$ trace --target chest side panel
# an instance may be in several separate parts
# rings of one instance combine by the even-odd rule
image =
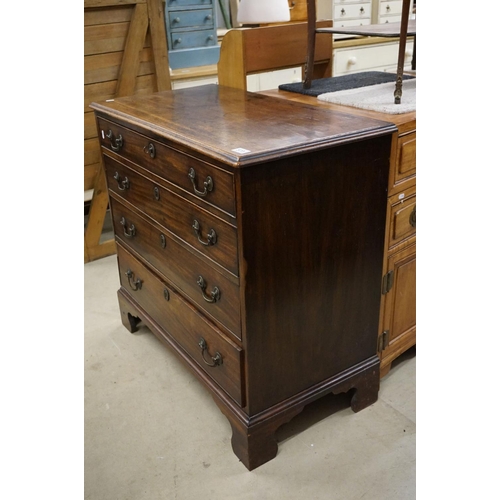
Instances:
[[[389,162],[391,136],[377,138],[310,153],[249,168],[241,172],[241,222],[246,312],[245,323],[248,367],[249,413],[258,412],[316,384],[376,354],[376,345],[379,314]]]

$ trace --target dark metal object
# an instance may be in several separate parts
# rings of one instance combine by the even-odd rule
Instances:
[[[153,143],[149,143],[148,145],[143,148],[144,152],[150,155],[151,158],[155,158],[156,154],[156,152],[155,147]]]
[[[134,273],[129,269],[128,269],[125,274],[127,276],[128,280],[130,286],[133,291],[137,291],[141,289],[142,287],[142,280],[138,279],[134,281]]]
[[[382,294],[387,294],[391,289],[393,285],[394,279],[394,271],[392,270],[385,275],[384,274],[382,285]]]
[[[217,241],[217,235],[214,229],[211,229],[207,234],[207,241],[204,241],[201,236],[200,226],[199,222],[195,219],[192,226],[199,242],[204,245],[207,246],[214,245]]]
[[[160,234],[160,244],[162,248],[166,248],[166,238],[164,234]]]
[[[106,136],[109,140],[110,138],[110,145],[112,150],[115,151],[119,151],[123,146],[123,138],[121,134],[120,133],[116,139],[114,139],[112,130],[109,130]]]
[[[211,366],[209,367],[214,367],[222,365],[223,361],[221,354],[218,352],[215,353],[215,356],[211,356],[208,352],[208,348],[205,339],[201,337],[198,344],[202,352],[202,358],[206,365]],[[212,362],[208,362],[205,358],[205,352],[207,352],[210,357],[211,361]]]
[[[156,201],[159,201],[160,199],[160,192],[158,187],[154,187],[154,197]]]
[[[127,228],[127,222],[125,218],[126,217],[122,217],[119,223],[123,226],[123,230],[124,234],[127,238],[131,238],[135,236],[136,234],[136,229],[134,224],[131,224],[129,228]]]
[[[164,291],[164,297],[168,302],[170,298],[170,294],[167,288],[165,288]]]
[[[118,172],[116,172],[113,178],[117,181],[118,187],[118,189],[123,191],[130,188],[130,184],[129,180],[126,176],[122,182],[121,179],[121,178]]]
[[[220,292],[219,287],[215,286],[209,296],[205,293],[207,285],[203,277],[200,275],[198,278],[197,283],[200,288],[201,288],[202,292],[202,296],[205,301],[210,303],[214,303],[220,300]]]
[[[211,177],[207,176],[206,180],[204,182],[204,191],[199,191],[196,186],[195,181],[196,173],[194,169],[195,168],[190,168],[188,174],[188,176],[192,183],[195,194],[196,194],[201,197],[205,197],[207,194],[213,190],[213,181]]]

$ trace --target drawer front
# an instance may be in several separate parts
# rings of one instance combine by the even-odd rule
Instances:
[[[234,188],[233,175],[192,157],[179,152],[145,136],[102,119],[99,119],[100,139],[103,147],[116,153],[161,177],[191,194],[197,200],[203,203],[209,203],[232,215],[235,215]],[[117,143],[117,139],[121,137],[121,141]],[[120,145],[117,152],[117,144]]]
[[[123,165],[115,160],[105,156],[106,176],[109,190],[123,198],[153,219],[195,250],[218,263],[236,276],[238,272],[237,251],[237,229],[181,197]]]
[[[169,12],[168,18],[170,26],[173,30],[182,28],[197,27],[201,27],[212,28],[214,24],[212,9],[198,9],[200,10],[176,11]]]
[[[110,197],[111,208],[116,237],[139,254],[168,279],[193,302],[208,315],[217,320],[241,341],[240,307],[239,298],[239,286],[182,246],[165,231],[162,231],[135,212],[131,210],[112,197]],[[202,289],[203,282],[207,288]]]
[[[117,251],[121,285],[129,294],[175,341],[204,372],[216,382],[239,404],[243,405],[242,369],[243,363],[242,349],[228,339],[210,322],[192,306],[187,303],[176,291],[162,281],[119,245],[117,245]],[[205,348],[200,347],[200,341]]]
[[[389,1],[381,2],[379,8],[379,15],[381,18],[381,22],[384,22],[385,16],[397,16],[398,21],[400,20],[402,11],[402,0],[393,0]]]
[[[337,28],[343,28],[347,27],[360,26],[369,25],[370,23],[370,19],[352,19],[350,20],[344,20],[334,21],[333,26]],[[337,34],[335,34],[335,39],[339,39],[338,38],[343,35]],[[351,36],[349,35],[345,35],[345,37]]]
[[[416,132],[415,132],[399,137],[398,144],[398,151],[396,161],[396,182],[399,182],[411,176],[416,174]]]
[[[383,43],[371,46],[343,49],[336,49],[334,52],[334,74],[337,75],[362,71],[371,69],[382,68],[393,66],[397,63],[399,49],[399,45],[396,41],[392,43]],[[413,42],[411,41],[406,44],[405,60],[405,64],[411,63]]]
[[[191,48],[212,46],[216,44],[217,42],[216,36],[213,29],[209,30],[205,30],[184,32],[178,32],[170,33],[170,46],[171,50],[177,50]]]
[[[337,22],[343,19],[350,19],[354,18],[359,19],[371,19],[371,3],[365,3],[363,4],[355,4],[335,5],[334,10],[334,18]]]
[[[416,234],[416,192],[414,188],[393,196],[389,200],[390,227],[389,232],[389,248],[393,247],[403,240]]]
[[[190,6],[211,6],[212,4],[212,0],[166,0],[166,4],[167,8],[172,8]]]

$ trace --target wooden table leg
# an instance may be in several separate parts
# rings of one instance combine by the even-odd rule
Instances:
[[[308,33],[307,38],[307,50],[305,70],[305,79],[303,85],[304,89],[309,89],[311,86],[314,67],[315,37],[316,39],[316,9],[315,0],[307,0],[307,17],[308,21],[307,28]]]
[[[399,49],[397,69],[397,73],[396,86],[394,94],[395,100],[395,104],[400,104],[402,95],[402,79],[404,67],[404,63],[406,46],[408,22],[409,16],[410,4],[410,0],[403,0],[401,20],[400,36],[399,43]]]

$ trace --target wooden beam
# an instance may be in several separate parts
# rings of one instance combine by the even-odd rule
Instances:
[[[147,0],[148,8],[149,22],[155,69],[157,80],[157,91],[172,90],[170,72],[168,58],[168,54],[163,2],[160,0]]]
[[[131,20],[127,37],[123,54],[122,62],[119,71],[117,88],[116,93],[116,97],[132,95],[134,93],[140,58],[140,52],[143,48],[148,26],[147,4],[137,4],[134,9],[134,13]]]

